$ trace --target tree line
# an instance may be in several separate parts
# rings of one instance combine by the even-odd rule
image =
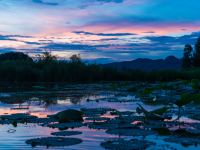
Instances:
[[[194,46],[194,49],[190,44],[186,44],[184,49],[183,60],[182,67],[186,69],[194,67],[200,67],[200,37],[199,37],[196,42]]]
[[[25,54],[20,52],[10,52],[8,53],[0,54],[0,82],[16,83],[31,82],[85,82],[106,81],[125,80],[126,76],[125,74],[114,70],[110,69],[103,68],[98,65],[94,64],[86,64],[81,60],[80,55],[72,55],[69,60],[59,60],[49,52],[45,52],[39,56],[37,60],[33,60],[32,58]]]
[[[200,39],[199,37],[193,49],[192,45],[186,44],[184,49],[183,60],[182,58],[183,69],[179,70],[164,70],[147,72],[139,70],[117,70],[110,68],[105,68],[99,65],[95,64],[90,64],[84,63],[81,59],[80,55],[72,55],[69,60],[59,60],[49,52],[44,52],[43,54],[39,55],[38,59],[34,60],[27,55],[21,52],[12,52],[0,54],[0,83],[14,83],[18,84],[23,83],[31,83],[42,82],[47,83],[51,82],[55,83],[78,82],[87,82],[110,81],[147,81],[151,82],[158,81],[164,81],[185,80],[200,79]]]

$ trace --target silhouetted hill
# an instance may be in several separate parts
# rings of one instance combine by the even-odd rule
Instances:
[[[145,71],[160,70],[179,70],[181,67],[182,62],[181,59],[179,59],[173,56],[169,56],[164,59],[155,59],[155,60],[144,58],[139,58],[131,61],[117,62],[106,64],[101,66],[108,68],[112,68],[120,70],[141,70]]]
[[[0,62],[7,61],[7,60],[11,61],[11,60],[15,61],[19,60],[22,61],[26,61],[33,62],[33,59],[26,54],[25,54],[21,52],[10,52],[6,53],[0,54]]]

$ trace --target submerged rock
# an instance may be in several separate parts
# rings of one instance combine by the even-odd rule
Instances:
[[[80,127],[84,125],[82,122],[66,122],[68,123],[63,123],[49,124],[48,127],[55,128],[59,128],[57,129],[64,130],[70,128],[76,128]]]
[[[102,129],[106,129],[104,130],[109,129],[116,128],[119,126],[116,124],[111,124],[104,122],[88,122],[90,123],[85,123],[87,124],[89,128],[94,129],[99,129],[97,130]]]
[[[199,138],[187,137],[173,136],[170,137],[165,139],[164,140],[164,141],[169,142],[181,144],[181,145],[186,146],[199,145],[200,143],[200,139]]]
[[[142,116],[118,116],[120,117],[116,117],[108,121],[108,123],[116,124],[120,124],[129,123],[130,124],[135,121],[143,121],[144,119],[144,117]]]
[[[82,140],[77,138],[71,138],[55,137],[46,137],[42,138],[39,138],[27,140],[26,143],[32,145],[32,147],[39,146],[53,147],[56,146],[69,146],[78,144],[82,142]]]
[[[200,113],[196,114],[196,113],[189,115],[190,118],[196,120],[200,120]]]
[[[101,146],[105,148],[105,149],[116,150],[122,150],[124,149],[129,150],[142,150],[154,145],[155,145],[155,143],[144,140],[133,139],[129,140],[119,139],[115,139],[117,140],[108,141],[101,143]]]
[[[18,113],[16,114],[6,115],[2,115],[0,116],[1,120],[9,120],[22,121],[22,120],[27,121],[28,120],[38,118],[36,116],[32,116],[28,114],[22,113]]]
[[[138,116],[121,116],[119,117],[118,117],[111,119],[103,121],[103,120],[100,122],[89,122],[85,124],[87,124],[89,128],[98,129],[116,129],[121,128],[126,129],[124,128],[129,129],[131,129],[138,128],[136,124],[133,124],[134,121],[139,121],[139,119],[142,119]]]
[[[200,134],[199,130],[195,129],[178,129],[174,131],[171,131],[172,136],[171,136],[168,138],[164,139],[164,141],[169,142],[182,144],[184,146],[199,145],[200,143]]]
[[[157,132],[158,135],[163,136],[168,136],[172,134],[172,133],[168,128],[164,127],[159,127],[161,128],[154,128],[153,130]]]
[[[54,122],[57,122],[57,120],[52,118],[32,118],[34,119],[29,119],[29,123],[33,123],[42,124],[43,126]]]
[[[93,122],[87,123],[88,127],[94,129],[106,129],[104,130],[110,129],[114,129],[123,128],[130,129],[137,128],[135,125],[127,123],[119,123],[121,124],[116,123],[112,123],[108,121],[109,122]]]
[[[59,136],[69,136],[82,134],[82,132],[78,131],[63,131],[61,132],[55,132],[51,133],[52,135]]]
[[[111,129],[106,131],[106,133],[111,134],[125,136],[145,136],[155,134],[154,132],[150,130],[138,129],[122,129],[118,128],[120,129]]]
[[[127,116],[130,116],[135,114],[135,112],[127,111],[119,112],[121,111],[116,111],[112,112],[109,114],[113,115]]]
[[[53,115],[49,115],[48,117],[53,118],[57,120],[59,120],[57,121],[61,123],[70,122],[79,121],[83,121],[82,112],[77,110],[71,109],[67,109],[69,110],[65,110],[57,113],[58,114]]]
[[[0,124],[11,124],[15,127],[17,127],[17,124],[20,123],[32,123],[29,121],[33,119],[37,119],[37,118],[36,116],[32,116],[28,114],[22,113],[16,113],[18,114],[5,115],[1,115],[0,118]]]
[[[195,129],[178,129],[174,131],[172,131],[173,136],[174,135],[176,135],[181,137],[185,137],[198,138],[200,139],[200,134],[199,130]]]
[[[87,118],[84,120],[93,121],[107,121],[111,119],[104,117],[89,117],[91,118]]]
[[[85,116],[88,117],[100,116],[104,114],[105,114],[110,111],[114,111],[114,109],[108,108],[93,108],[89,109],[83,108],[82,110]]]
[[[117,98],[115,97],[112,97],[108,98],[102,98],[97,100],[101,101],[112,102],[120,103],[124,103],[133,102],[137,100],[138,99],[133,98],[121,97]]]

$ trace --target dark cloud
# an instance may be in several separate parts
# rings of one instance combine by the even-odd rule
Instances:
[[[154,31],[147,31],[142,33],[148,33],[146,34],[150,33],[149,34],[157,33]]]
[[[184,35],[179,37],[167,36],[150,36],[144,37],[149,40],[153,43],[155,43],[155,45],[158,44],[170,44],[171,46],[182,45],[189,44],[193,44],[195,43],[197,38],[200,37],[200,32],[193,32],[192,34],[188,35]]]
[[[20,41],[26,43],[26,44],[35,45],[42,45],[42,43],[36,42],[32,42],[24,41]]]
[[[15,35],[0,35],[0,41],[3,40],[1,41],[5,40],[12,41],[22,42],[26,44],[33,45],[40,45],[44,43],[35,42],[32,42],[19,39],[15,39],[18,38],[27,38],[25,39],[30,38],[31,38],[31,36],[27,36]]]
[[[82,8],[83,9],[93,5],[101,4],[112,3],[122,3],[126,0],[82,0],[80,8]]]
[[[17,49],[13,48],[0,48],[0,53],[4,53],[9,52],[17,51]]]
[[[87,24],[90,25],[110,25],[114,26],[119,27],[123,26],[125,29],[127,25],[128,26],[133,25],[152,26],[156,28],[156,26],[159,26],[164,24],[168,24],[170,23],[165,20],[164,20],[161,18],[149,16],[143,15],[139,16],[131,14],[122,15],[124,14],[120,15],[112,16],[105,16],[93,19],[92,21]]]
[[[18,41],[18,40],[14,38],[30,38],[33,36],[29,36],[17,35],[0,35],[0,40],[7,40],[14,41]]]
[[[19,35],[6,35],[6,36],[15,38],[19,37],[20,38],[33,38],[33,36],[29,36]]]
[[[138,34],[128,33],[96,33],[81,31],[74,31],[75,34],[79,34],[90,35],[103,36],[125,36],[136,35]]]
[[[54,43],[50,44],[46,45],[48,46],[39,47],[41,48],[53,50],[96,50],[95,46],[88,45],[82,44],[76,44],[62,43]]]
[[[160,52],[170,52],[171,50],[172,55],[178,53],[182,53],[182,49],[181,46],[184,47],[184,45],[188,43],[190,44],[194,44],[196,40],[200,35],[200,32],[196,32],[189,35],[179,36],[181,37],[163,36],[148,36],[141,38],[143,39],[147,39],[150,41],[146,43],[142,42],[134,43],[116,44],[106,44],[92,45],[72,43],[51,43],[45,46],[39,48],[42,48],[52,50],[61,50],[59,51],[66,50],[77,50],[86,52],[90,52],[115,53],[146,53],[159,51]],[[118,38],[107,38],[109,39],[104,38],[106,39],[94,40],[91,41],[99,41],[114,40],[118,40]],[[78,34],[92,34],[93,36],[93,33],[79,31]]]
[[[125,0],[83,0],[81,1],[82,5],[81,3],[82,6],[80,7],[84,8],[87,7],[96,3],[121,3]],[[41,4],[55,6],[59,5],[59,3],[55,2],[50,2],[51,1],[49,0],[49,2],[43,1],[45,0],[32,0],[32,2],[39,4]],[[62,0],[64,1],[66,0]]]
[[[67,43],[63,44],[57,43],[53,43],[55,44],[48,44],[47,46],[39,47],[42,49],[47,49],[53,51],[80,51],[84,52],[105,53],[113,53],[120,54],[124,53],[128,54],[135,53],[147,53],[153,51],[169,51],[173,50],[171,46],[166,44],[165,45],[159,44],[148,43],[148,44],[141,43],[135,44],[136,43],[124,44],[107,44],[93,45],[75,44],[69,44]]]
[[[49,2],[45,2],[42,0],[32,0],[32,2],[40,4],[49,5],[55,6],[59,4],[57,3]]]
[[[118,38],[102,38],[104,39],[95,40],[91,40],[94,41],[99,42],[110,41],[121,40]]]
[[[14,36],[6,35],[0,35],[0,40],[4,40],[17,41],[16,39],[12,38]]]
[[[112,2],[117,3],[121,3],[125,0],[92,0],[94,1],[108,3]]]
[[[74,52],[78,51],[81,53],[92,53],[96,55],[109,56],[113,58],[115,57],[120,58],[120,56],[124,54],[129,57],[134,56],[142,56],[146,55],[148,56],[159,55],[159,57],[169,55],[182,56],[183,50],[185,44],[190,44],[195,45],[193,44],[197,41],[195,40],[200,36],[200,32],[195,32],[191,34],[178,37],[168,36],[149,36],[141,37],[139,38],[137,43],[133,42],[131,44],[131,40],[129,40],[129,42],[124,41],[124,44],[118,44],[117,42],[113,42],[110,44],[92,44],[70,43],[57,43],[50,40],[50,41],[46,40],[42,40],[38,42],[31,42],[23,41],[24,43],[32,45],[38,45],[41,47],[34,49],[21,49],[5,48],[1,48],[0,51],[2,52],[13,51],[17,51],[28,52],[34,54],[39,54],[43,52],[43,50],[56,51],[54,52],[61,51],[70,51]],[[96,42],[101,43],[101,41],[116,40],[120,39],[118,38],[103,38],[99,40],[92,40],[89,42]],[[13,37],[11,36],[5,36],[1,35],[0,40],[14,40],[9,38]],[[88,33],[83,32],[83,34],[94,34],[89,32]],[[148,42],[144,42],[144,40],[148,40]],[[82,34],[82,32],[81,32],[77,34]]]

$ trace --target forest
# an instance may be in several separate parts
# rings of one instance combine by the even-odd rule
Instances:
[[[80,55],[72,55],[69,60],[60,60],[47,51],[40,55],[39,55],[37,59],[34,59],[25,54],[21,52],[11,52],[0,54],[0,83],[13,83],[17,84],[21,83],[48,82],[56,83],[77,82],[86,82],[113,81],[146,81],[150,82],[159,81],[189,80],[196,79],[200,79],[200,39],[199,37],[193,49],[192,45],[186,44],[184,50],[183,48],[182,68],[181,70],[165,70],[153,71],[147,72],[139,70],[117,70],[110,68],[105,68],[100,65],[96,64],[88,64],[82,61]]]

